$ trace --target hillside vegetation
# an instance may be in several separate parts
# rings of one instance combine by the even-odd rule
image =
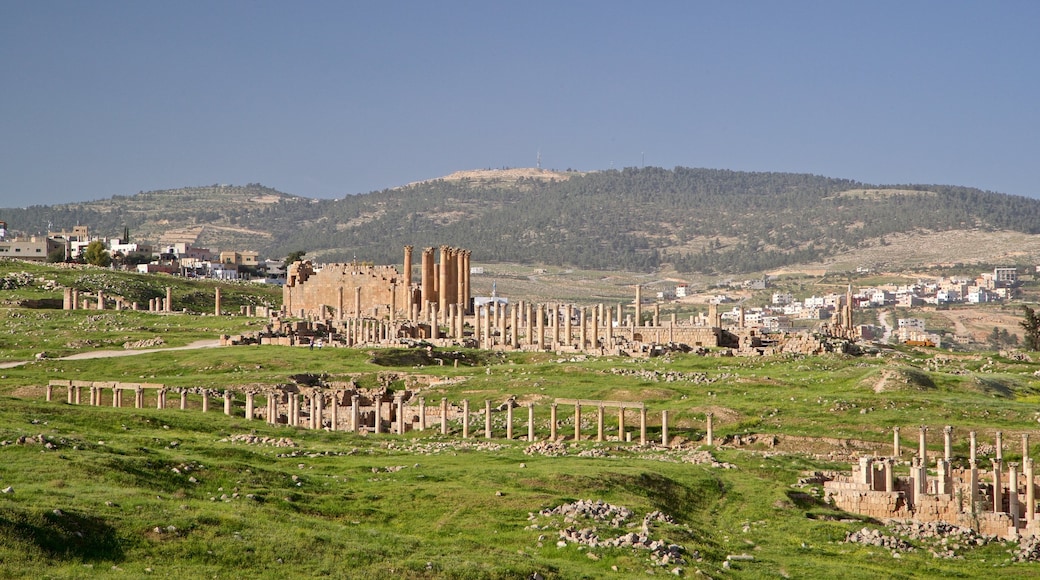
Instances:
[[[446,244],[473,249],[475,262],[536,263],[594,269],[649,271],[668,265],[683,273],[742,273],[815,262],[866,246],[886,246],[888,236],[954,231],[1011,231],[1035,235],[1040,229],[1040,201],[955,186],[919,185],[879,186],[807,174],[741,172],[680,167],[673,170],[649,168],[595,172],[535,173],[512,170],[472,172],[336,200],[306,200],[254,184],[244,187],[218,186],[145,193],[80,204],[0,210],[0,214],[15,230],[44,231],[48,222],[59,228],[83,223],[100,232],[120,232],[125,224],[135,237],[158,239],[162,233],[180,230],[200,244],[254,248],[274,257],[301,249],[322,260],[348,260],[355,256],[380,263],[397,263],[406,243],[419,247]]]

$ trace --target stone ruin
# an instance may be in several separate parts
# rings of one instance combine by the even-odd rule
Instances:
[[[402,346],[469,347],[489,350],[536,351],[650,357],[676,351],[705,353],[721,347],[724,354],[750,355],[791,354],[813,355],[829,352],[853,352],[853,342],[839,324],[839,336],[798,333],[763,334],[745,324],[743,315],[733,327],[723,328],[717,305],[709,305],[708,314],[679,321],[675,314],[662,320],[659,303],[645,316],[641,286],[635,286],[635,299],[630,306],[603,303],[588,308],[572,304],[493,301],[482,305],[472,300],[469,275],[470,251],[441,245],[439,263],[432,248],[423,249],[420,281],[412,280],[412,246],[405,246],[403,273],[392,267],[358,262],[318,265],[306,260],[291,264],[283,294],[283,312],[272,317],[264,329],[254,333],[223,337],[223,344],[270,344],[292,346]]]
[[[893,432],[893,455],[889,457],[863,456],[853,467],[851,475],[822,476],[825,498],[844,511],[881,519],[895,519],[926,523],[942,522],[973,530],[977,533],[1014,539],[1024,536],[1039,536],[1040,524],[1036,510],[1036,487],[1033,461],[1029,456],[1028,434],[1022,434],[1022,462],[1004,462],[1002,434],[997,431],[993,457],[988,460],[990,470],[982,470],[978,452],[977,435],[975,431],[970,432],[970,455],[966,462],[952,456],[952,426],[944,427],[944,453],[935,460],[934,469],[929,469],[925,427],[920,427],[919,450],[909,463],[909,475],[895,475],[896,466],[901,465],[898,427]]]
[[[452,405],[445,397],[435,405],[427,405],[417,381],[404,376],[405,389],[391,389],[400,377],[389,371],[379,377],[380,386],[373,388],[361,388],[353,380],[344,382],[328,381],[317,375],[295,375],[293,383],[278,386],[219,390],[199,388],[176,388],[154,383],[129,383],[98,381],[50,380],[44,394],[48,402],[55,400],[55,390],[65,390],[68,404],[79,405],[125,407],[131,399],[134,408],[189,409],[189,398],[200,400],[201,412],[209,412],[213,398],[222,401],[224,414],[295,427],[370,434],[389,433],[403,434],[410,431],[439,430],[442,436],[458,431],[464,439],[478,436],[480,426],[473,417],[483,417],[483,438],[492,439],[496,430],[506,438],[536,441],[545,436],[551,441],[567,439],[567,432],[560,428],[568,421],[560,416],[559,405],[573,410],[573,440],[637,442],[643,446],[656,444],[648,435],[648,410],[642,403],[573,399],[558,399],[549,405],[548,435],[537,433],[536,404],[528,403],[522,408],[513,397],[496,407],[486,399],[482,410],[472,410],[468,398]],[[671,447],[682,438],[670,437],[668,409],[660,412],[660,446]],[[607,432],[605,425],[606,413],[616,408],[618,429],[616,437]],[[714,445],[713,416],[708,412],[704,443]],[[584,431],[583,413],[595,416],[595,435]],[[526,422],[514,411],[526,408]],[[179,398],[179,404],[169,401],[171,394]],[[526,436],[515,428],[526,425]],[[244,398],[244,410],[238,404]]]

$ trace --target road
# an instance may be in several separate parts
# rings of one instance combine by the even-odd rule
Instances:
[[[60,361],[69,360],[78,360],[132,356],[158,352],[189,350],[220,347],[220,343],[219,339],[208,339],[194,342],[188,345],[181,347],[161,348],[134,350],[112,350],[90,351],[46,360],[56,360]],[[0,369],[15,368],[35,361],[16,361],[10,362],[0,363]]]

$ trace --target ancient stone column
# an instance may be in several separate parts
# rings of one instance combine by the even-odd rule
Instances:
[[[591,333],[589,337],[590,345],[590,349],[594,351],[599,348],[599,332],[597,316],[591,316]]]
[[[215,296],[215,303],[214,312],[215,316],[221,316],[221,288],[217,287],[214,292]]]
[[[506,436],[508,440],[513,440],[513,416],[514,414],[512,401],[507,401],[507,427],[506,425],[507,432]]]
[[[434,250],[431,246],[423,249],[421,259],[421,293],[422,303],[428,306],[432,302],[436,302],[436,291],[434,285]]]
[[[381,420],[382,406],[382,400],[381,396],[377,396],[374,401],[375,413],[375,418],[374,431],[377,435],[382,433],[382,424]]]
[[[662,446],[669,447],[668,426],[668,410],[662,410]]]
[[[558,404],[553,402],[550,407],[550,441],[556,442],[557,436],[557,429],[558,423],[557,418],[558,408]]]
[[[920,457],[913,458],[911,469],[911,473],[914,482],[915,498],[922,496],[927,494],[927,466],[922,462]]]
[[[941,458],[937,460],[937,494],[944,495],[948,495],[952,494],[952,482],[949,462]]]
[[[144,391],[142,387],[137,387],[135,394],[135,408],[139,409],[144,408]],[[78,395],[77,397],[77,404],[78,402]],[[78,388],[77,390],[77,396],[78,394]]]
[[[528,411],[528,436],[527,438],[528,442],[533,442],[535,439],[534,409],[534,403],[527,403]]]
[[[1003,491],[1001,479],[1002,463],[1002,459],[996,457],[993,461],[993,471],[992,475],[993,479],[993,511],[999,513],[1003,513]]]
[[[995,435],[995,452],[997,460],[1002,460],[1002,432],[997,431]]]
[[[635,284],[635,320],[632,324],[632,326],[643,326],[643,286],[639,284]]]
[[[358,318],[363,318],[362,311],[362,304],[361,295],[362,291],[361,287],[355,287],[354,292],[354,315]]]
[[[469,403],[468,399],[463,399],[463,413],[462,424],[463,438],[465,439],[469,438]]]
[[[187,410],[187,391],[184,389],[180,389],[180,410]]]
[[[618,436],[619,442],[625,442],[625,409],[623,404],[620,404],[618,411]]]
[[[646,433],[646,416],[647,412],[645,406],[640,408],[640,444],[645,446],[647,442]]]
[[[979,478],[977,461],[973,459],[969,461],[969,481],[971,505],[968,513],[975,513],[978,506],[979,498]]]
[[[1023,470],[1025,475],[1026,485],[1026,503],[1024,509],[1027,522],[1032,522],[1035,518],[1035,501],[1034,464],[1031,458],[1026,457],[1023,461]]]
[[[403,270],[404,282],[407,299],[406,302],[410,307],[411,303],[412,271],[413,245],[406,245],[404,248],[404,259]]]
[[[506,346],[507,328],[507,311],[516,309],[510,307],[505,303],[496,305],[496,311],[498,315],[499,344]]]
[[[599,404],[597,411],[597,442],[602,442],[604,439],[604,408],[602,404]]]
[[[356,433],[360,430],[360,422],[359,395],[355,394],[351,396],[351,430]]]
[[[162,388],[157,390],[157,409],[161,410],[165,408],[166,389]]]
[[[396,397],[395,401],[398,423],[398,434],[402,436],[405,432],[405,425],[404,414],[403,397]]]
[[[1013,522],[1012,526],[1017,530],[1020,522],[1018,487],[1018,475],[1017,471],[1018,463],[1013,462],[1008,463],[1009,471],[1009,484],[1008,488],[1009,498],[1009,507],[1008,511],[1012,517]]]
[[[466,301],[466,276],[468,271],[466,265],[465,251],[457,248],[454,255],[456,270],[454,277],[455,285],[454,298],[452,302],[465,305]]]
[[[449,298],[447,286],[449,281],[449,247],[443,244],[440,248],[440,255],[439,272],[437,293],[438,309],[441,312],[445,312],[449,302]]]
[[[73,309],[71,304],[72,300],[72,288],[64,288],[63,293],[63,310],[71,310]]]
[[[952,457],[952,434],[953,430],[952,426],[946,425],[943,430],[944,434],[944,458],[946,462],[950,461]]]
[[[340,391],[335,391],[331,393],[331,431],[338,431],[339,414],[338,410],[340,405]]]
[[[1023,460],[1029,456],[1029,433],[1022,433],[1022,454]]]
[[[515,350],[519,348],[518,317],[518,308],[515,306],[509,308],[511,329],[510,340],[510,347]]]
[[[922,425],[919,431],[919,451],[918,456],[920,457],[922,465],[927,466],[927,459],[926,436],[927,427]]]
[[[660,306],[659,302],[654,304],[653,319],[653,325],[655,328],[660,326]]]
[[[245,420],[253,420],[254,416],[254,394],[251,392],[247,392],[245,395]]]
[[[551,338],[550,345],[551,349],[556,350],[558,347],[560,340],[559,306],[556,304],[552,304],[549,313],[550,317],[549,321],[550,325]]]
[[[890,458],[884,459],[885,488],[885,492],[891,493],[895,492],[894,481],[894,459]]]
[[[441,405],[441,435],[447,435],[448,431],[447,423],[448,407],[448,402],[446,398],[442,398]]]
[[[232,395],[231,391],[225,390],[224,395],[224,413],[227,415],[232,415]]]
[[[581,441],[581,405],[580,401],[575,403],[574,410],[574,441]]]
[[[491,410],[491,400],[485,400],[485,439],[492,439]]]
[[[105,297],[103,292],[99,290],[97,294],[98,294],[97,299],[97,310],[105,310]]]
[[[165,299],[166,312],[173,312],[172,303],[172,287],[166,287],[166,301]]]
[[[583,308],[579,308],[579,340],[580,350],[586,350],[588,346],[587,317],[587,309]]]
[[[113,407],[122,407],[122,397],[123,389],[113,388]]]
[[[471,250],[463,250],[463,256],[464,264],[463,268],[464,278],[465,278],[463,286],[464,294],[461,301],[464,305],[464,308],[468,309],[472,298],[471,293]]]
[[[713,430],[713,413],[709,412],[706,415],[706,442],[708,446],[713,446],[713,441],[714,437]]]
[[[324,392],[315,392],[311,395],[314,402],[314,411],[312,421],[312,428],[320,430],[324,428],[323,422],[324,412]]]
[[[391,324],[395,322],[397,318],[397,284],[391,284],[390,289],[391,293],[391,297],[389,307],[389,320]]]
[[[544,341],[545,333],[545,324],[544,305],[538,303],[536,317],[537,328],[535,332],[535,344],[543,351],[545,347]]]
[[[970,435],[970,461],[974,463],[977,459],[977,435],[975,431],[971,431],[969,435]]]
[[[527,304],[526,307],[525,324],[524,322],[526,337],[526,341],[529,346],[532,346],[536,344],[535,337],[535,330],[534,332],[535,325],[534,321],[535,315],[535,307],[531,304]]]
[[[868,456],[861,456],[859,459],[859,463],[858,468],[855,474],[856,483],[861,484],[872,484],[872,464],[873,458]]]
[[[613,338],[613,321],[610,307],[605,310],[605,319],[604,323],[606,340],[604,346],[608,348],[612,348],[614,343]]]
[[[568,346],[568,347],[573,346],[573,342],[572,338],[573,334],[572,329],[572,305],[564,305],[564,330],[563,332],[562,343]]]
[[[418,428],[420,431],[424,431],[426,426],[426,416],[425,401],[424,397],[418,397],[419,417],[419,423]]]

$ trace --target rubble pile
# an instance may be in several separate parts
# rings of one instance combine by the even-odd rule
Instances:
[[[277,438],[247,434],[234,434],[227,438],[221,439],[220,442],[242,443],[252,445],[256,445],[293,448],[299,446],[292,439],[283,437]]]
[[[644,517],[639,531],[631,531],[612,538],[602,538],[596,525],[579,528],[576,524],[580,521],[589,521],[613,528],[633,527],[637,524],[628,521],[635,514],[626,507],[613,505],[599,500],[579,500],[579,501],[544,510],[537,514],[531,513],[528,519],[533,521],[541,517],[563,516],[566,527],[558,531],[557,547],[564,547],[569,544],[577,544],[584,547],[597,548],[629,548],[649,551],[651,562],[657,566],[667,566],[682,565],[686,563],[684,555],[686,551],[683,546],[652,537],[651,524],[675,524],[671,517],[658,511],[651,512]],[[545,529],[556,527],[551,522],[542,527],[535,523],[531,525],[531,529]],[[695,559],[700,557],[695,551],[691,556]],[[590,558],[594,557],[590,552]]]
[[[846,536],[845,543],[851,543],[881,547],[892,550],[894,552],[911,552],[916,549],[909,543],[897,537],[883,534],[880,530],[872,529],[864,527],[860,531],[850,532]]]
[[[563,456],[567,455],[567,447],[565,443],[552,441],[540,441],[533,444],[524,449],[524,454],[529,455],[542,455],[552,457]]]

